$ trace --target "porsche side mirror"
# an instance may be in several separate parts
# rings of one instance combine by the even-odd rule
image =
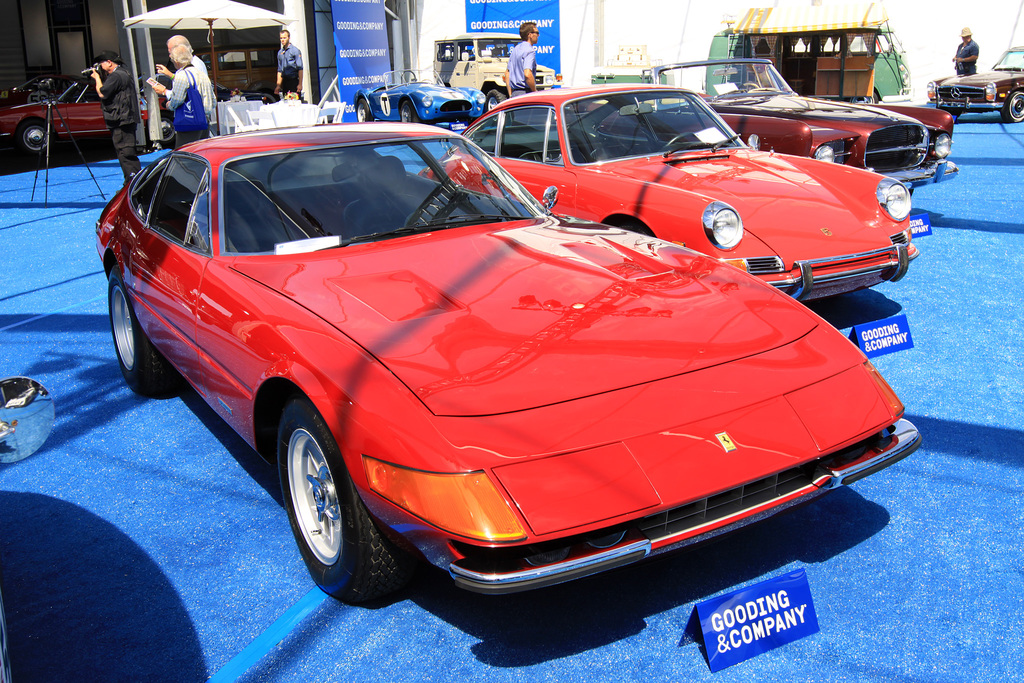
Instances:
[[[552,185],[546,188],[542,196],[542,205],[550,212],[556,204],[558,195],[558,188]]]

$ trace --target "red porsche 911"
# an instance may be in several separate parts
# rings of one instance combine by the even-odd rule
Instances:
[[[473,142],[438,128],[404,124],[342,124],[216,138],[185,146],[146,168],[109,203],[97,224],[97,247],[106,272],[114,349],[126,382],[140,394],[167,394],[184,379],[255,449],[279,470],[287,516],[308,569],[320,588],[344,601],[365,601],[402,587],[420,560],[444,569],[463,588],[484,593],[512,592],[564,582],[696,543],[809,500],[885,467],[916,450],[920,438],[895,393],[855,346],[805,307],[734,267],[669,242],[621,229],[552,216]]]
[[[910,191],[901,181],[853,167],[749,149],[698,94],[675,87],[631,85],[547,90],[507,100],[474,123],[464,134],[492,155],[536,197],[558,206],[559,213],[610,224],[673,241],[726,261],[803,300],[821,298],[901,279],[918,252],[909,230]]]

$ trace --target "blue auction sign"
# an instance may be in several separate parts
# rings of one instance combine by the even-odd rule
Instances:
[[[886,319],[854,326],[850,337],[869,358],[909,349],[914,346],[909,327],[909,323],[905,315],[899,315]]]
[[[374,87],[384,82],[384,76],[391,68],[385,19],[384,0],[332,0],[331,7],[334,26],[334,40],[336,51],[338,83],[340,99],[345,105],[346,114],[354,113],[355,95],[358,90],[365,87]]]
[[[554,69],[556,73],[561,73],[560,40],[560,11],[559,0],[466,0],[467,32],[473,33],[486,32],[494,32],[518,34],[520,24],[526,21],[535,21],[540,31],[540,40],[535,47],[537,64]]]
[[[916,238],[924,236],[929,236],[933,234],[930,223],[930,218],[928,214],[916,214],[910,216],[910,225],[912,238]]]
[[[817,619],[805,571],[800,569],[784,575],[699,603],[697,609],[711,671],[715,672],[819,631]]]

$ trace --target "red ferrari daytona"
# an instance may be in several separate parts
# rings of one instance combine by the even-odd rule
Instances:
[[[897,396],[856,347],[805,307],[730,265],[668,242],[622,229],[553,217],[474,143],[438,128],[401,124],[345,124],[221,137],[185,146],[148,167],[114,197],[97,223],[97,248],[108,277],[109,312],[116,356],[127,384],[143,395],[168,393],[184,379],[259,453],[278,468],[288,517],[306,566],[322,590],[346,601],[365,601],[402,587],[420,559],[445,570],[464,589],[496,593],[540,587],[606,570],[714,537],[853,482],[912,453],[920,439]]]

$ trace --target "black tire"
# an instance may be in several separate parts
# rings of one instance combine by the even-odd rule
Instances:
[[[172,118],[168,116],[161,116],[160,131],[160,138],[150,142],[159,143],[164,149],[170,149],[174,147],[175,139],[175,132]],[[146,132],[148,136],[148,123],[146,126]]]
[[[121,371],[128,386],[135,392],[145,396],[158,396],[170,393],[180,385],[181,377],[173,367],[151,343],[142,330],[119,272],[115,266],[108,279],[108,310],[115,350]]]
[[[1011,93],[1004,103],[1001,112],[1002,121],[1006,123],[1019,123],[1024,120],[1024,91],[1016,91]]]
[[[403,100],[400,105],[400,118],[402,122],[417,123],[421,120],[420,119],[416,112],[415,107],[410,100]]]
[[[19,124],[15,133],[14,142],[19,151],[28,154],[37,154],[42,150],[46,139],[46,132],[45,121],[41,119],[26,119]]]
[[[297,394],[286,403],[278,428],[277,457],[284,502],[292,530],[306,566],[317,585],[328,594],[349,603],[358,603],[377,598],[400,589],[410,580],[416,566],[415,558],[395,546],[378,530],[361,500],[344,464],[339,448],[320,414],[306,397]]]
[[[356,118],[358,122],[372,122],[374,118],[373,114],[368,102],[365,98],[359,98],[356,104]]]
[[[495,88],[487,91],[485,97],[486,97],[485,106],[485,112],[489,111],[502,102],[508,99],[508,94]]]

